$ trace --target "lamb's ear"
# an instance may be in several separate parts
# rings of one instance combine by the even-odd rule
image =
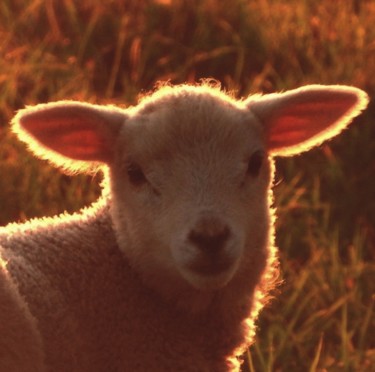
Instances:
[[[126,115],[124,111],[118,108],[110,106],[102,106],[70,101],[61,101],[53,103],[42,104],[20,110],[12,121],[12,128],[19,138],[26,143],[36,155],[50,161],[59,167],[72,171],[81,171],[95,168],[101,163],[111,163],[113,156],[113,150],[117,134],[126,119]]]
[[[329,86],[311,85],[283,93],[254,97],[250,97],[245,103],[265,127],[267,141],[270,154],[284,156],[293,155],[309,149],[336,135],[350,123],[352,119],[356,116],[367,106],[368,100],[366,93],[359,89],[346,86]]]

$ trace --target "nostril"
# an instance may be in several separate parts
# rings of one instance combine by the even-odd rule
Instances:
[[[207,232],[198,230],[192,230],[188,237],[189,241],[199,248],[199,249],[208,253],[212,252],[212,253],[220,251],[224,246],[226,242],[230,236],[230,231],[227,226],[223,226],[220,230],[214,232],[210,231]]]

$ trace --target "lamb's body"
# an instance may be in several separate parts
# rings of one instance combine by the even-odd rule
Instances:
[[[246,327],[241,326],[241,320],[248,316],[251,299],[250,295],[246,306],[231,319],[229,314],[220,314],[225,296],[218,297],[204,314],[187,316],[159,298],[153,291],[146,288],[125,260],[117,245],[106,203],[100,203],[99,207],[91,208],[85,212],[85,218],[77,225],[77,217],[40,221],[11,227],[10,232],[0,228],[0,242],[3,258],[8,262],[7,269],[17,282],[20,292],[37,320],[42,337],[48,370],[74,372],[115,371],[226,371],[228,367],[225,357],[231,354],[233,349],[239,347],[248,336]],[[47,255],[49,260],[43,260]]]
[[[366,105],[366,96],[357,89],[340,87],[328,88],[316,86],[279,95],[250,98],[246,101],[236,101],[212,89],[197,87],[168,88],[135,108],[127,110],[68,102],[38,106],[19,113],[15,120],[15,130],[37,155],[47,158],[58,166],[74,170],[86,168],[97,162],[105,163],[109,166],[108,186],[97,204],[73,216],[63,216],[0,228],[0,256],[5,264],[0,267],[0,328],[2,340],[10,340],[0,350],[0,369],[11,372],[37,371],[71,372],[132,371],[205,371],[214,372],[239,370],[237,358],[252,341],[254,334],[254,321],[268,291],[274,284],[277,267],[273,242],[273,216],[270,186],[273,173],[272,159],[264,154],[293,154],[312,146],[337,133]],[[8,317],[11,308],[16,316]]]

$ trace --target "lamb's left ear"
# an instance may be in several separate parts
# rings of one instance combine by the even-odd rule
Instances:
[[[113,150],[117,135],[121,126],[126,121],[126,115],[124,111],[118,108],[110,106],[103,106],[71,101],[61,101],[53,103],[41,104],[20,110],[12,121],[12,128],[19,138],[26,143],[37,156],[48,160],[59,167],[72,171],[84,171],[94,167],[99,163],[110,163],[113,158]]]
[[[245,104],[262,123],[265,128],[268,147],[271,154],[284,156],[293,155],[309,149],[336,135],[350,123],[352,119],[356,116],[367,106],[368,100],[367,94],[359,89],[346,86],[328,86],[312,85],[281,93],[273,94],[257,97],[249,97]]]

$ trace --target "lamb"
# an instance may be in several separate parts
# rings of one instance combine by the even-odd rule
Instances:
[[[274,236],[275,214],[271,187],[274,170],[273,157],[298,154],[336,135],[367,106],[368,99],[364,92],[353,87],[312,85],[282,93],[255,95],[239,100],[208,84],[195,85],[165,86],[141,100],[137,106],[125,109],[71,101],[42,104],[20,110],[12,122],[13,131],[39,157],[70,173],[104,171],[103,194],[95,204],[74,214],[33,220],[0,228],[0,371],[80,371],[238,371],[241,363],[240,356],[254,339],[256,318],[277,281],[278,267]]]

